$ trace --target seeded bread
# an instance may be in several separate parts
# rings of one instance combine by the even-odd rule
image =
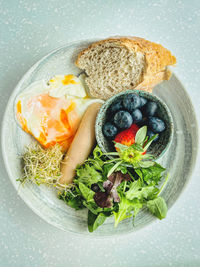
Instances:
[[[154,43],[138,37],[113,37],[108,39],[102,40],[92,44],[86,49],[79,53],[76,61],[76,65],[83,70],[84,70],[87,76],[85,81],[89,89],[89,92],[92,97],[103,99],[107,99],[120,92],[130,89],[138,89],[151,92],[154,86],[164,80],[169,80],[171,73],[167,66],[172,65],[176,63],[176,58],[171,53],[171,52],[159,44]]]

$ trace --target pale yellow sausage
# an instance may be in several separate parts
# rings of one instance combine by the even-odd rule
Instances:
[[[95,138],[95,123],[97,114],[102,104],[100,103],[95,102],[88,107],[83,116],[80,124],[76,134],[73,140],[65,157],[61,166],[62,177],[61,177],[59,182],[63,184],[68,184],[72,182],[75,175],[75,170],[78,164],[83,164],[84,162],[88,157],[91,152],[91,151],[95,144],[96,139]]]

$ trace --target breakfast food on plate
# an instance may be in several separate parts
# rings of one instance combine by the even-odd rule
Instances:
[[[57,144],[47,149],[42,148],[38,142],[29,144],[25,147],[25,151],[22,158],[23,168],[23,176],[18,179],[23,185],[26,181],[30,181],[37,185],[44,184],[48,186],[52,186],[61,189],[62,185],[58,182],[61,176],[61,171],[60,167],[63,156],[62,147]]]
[[[123,220],[132,217],[133,221],[141,209],[145,206],[155,216],[161,220],[166,217],[167,211],[167,206],[164,199],[159,195],[167,181],[168,176],[165,177],[165,181],[161,188],[158,185],[164,177],[162,173],[166,170],[160,165],[154,161],[150,161],[151,155],[144,154],[153,139],[148,141],[146,137],[147,127],[145,126],[138,130],[135,136],[135,141],[133,145],[129,147],[117,143],[118,152],[115,152],[115,158],[111,160],[107,157],[109,153],[103,153],[98,146],[93,151],[92,155],[80,166],[76,167],[76,176],[74,182],[74,186],[69,189],[59,193],[59,198],[65,201],[67,205],[77,210],[87,207],[88,211],[88,230],[92,232],[102,225],[108,217],[114,216],[115,223],[115,227]]]
[[[160,104],[132,91],[125,94],[117,96],[115,101],[106,110],[106,119],[101,121],[101,135],[105,141],[112,145],[112,149],[104,153],[105,142],[101,149],[98,136],[95,139],[95,128],[96,118],[102,104],[102,99],[106,99],[122,91],[130,89],[139,89],[151,92],[153,87],[160,82],[169,79],[171,74],[167,67],[176,63],[176,59],[169,50],[158,44],[136,37],[117,37],[95,42],[77,56],[76,65],[85,71],[86,77],[84,82],[73,74],[65,75],[56,75],[46,82],[43,80],[32,83],[24,92],[19,94],[16,99],[16,117],[23,130],[32,135],[38,142],[28,145],[22,158],[24,175],[19,179],[22,183],[30,181],[38,185],[43,184],[57,188],[59,198],[65,201],[67,205],[78,210],[84,208],[88,208],[88,229],[91,233],[104,223],[107,217],[114,216],[116,226],[124,219],[132,217],[133,221],[140,210],[145,207],[159,219],[165,218],[167,213],[167,206],[164,199],[159,196],[169,176],[163,176],[164,168],[154,161],[155,157],[149,153],[148,149],[152,143],[163,138],[162,133],[166,133],[168,125],[159,112]],[[94,147],[97,139],[99,146]],[[165,177],[165,182],[160,186]]]
[[[155,142],[158,140],[160,133],[164,131],[166,127],[164,121],[158,117],[157,111],[158,107],[156,102],[150,101],[145,97],[141,97],[133,93],[129,93],[116,99],[108,109],[107,114],[107,120],[103,126],[102,130],[105,137],[112,142],[113,141],[129,146],[135,142],[135,136],[137,131],[141,126],[146,125],[148,126],[147,136],[150,138],[156,134]]]
[[[122,91],[129,89],[139,89],[151,92],[154,86],[164,80],[168,80],[172,74],[167,67],[176,63],[176,58],[172,55],[170,51],[165,48],[161,45],[146,40],[142,38],[134,37],[112,37],[92,44],[86,49],[80,52],[76,61],[76,65],[83,70],[84,70],[87,76],[85,80],[91,96],[102,99],[106,99]]]
[[[114,142],[119,143],[124,145],[129,146],[135,143],[135,138],[136,134],[139,129],[139,128],[136,124],[132,124],[131,127],[118,133],[115,137]]]
[[[45,149],[57,143],[61,145],[64,151],[68,148],[72,141],[77,129],[83,114],[89,105],[97,100],[89,99],[81,82],[76,76],[69,74],[71,75],[57,75],[50,79],[47,83],[43,80],[32,83],[26,90],[17,97],[16,104],[16,110],[17,118],[23,130],[34,136]]]
[[[61,169],[62,175],[60,182],[62,184],[67,184],[72,183],[73,179],[75,175],[75,170],[78,165],[83,164],[91,152],[95,144],[95,122],[97,114],[101,106],[101,103],[94,103],[89,106],[84,114],[76,134],[62,163]]]
[[[49,91],[49,95],[52,97],[54,97],[58,98],[64,96],[68,97],[72,96],[76,97],[83,98],[87,96],[83,85],[80,79],[74,75],[70,74],[68,75],[56,75],[50,79],[47,83],[50,89]]]

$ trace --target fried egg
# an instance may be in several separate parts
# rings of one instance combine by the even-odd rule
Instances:
[[[72,141],[82,117],[83,114],[87,108],[91,103],[100,100],[88,98],[84,88],[78,77],[71,75],[57,75],[50,79],[47,83],[43,80],[35,82],[28,87],[25,91],[16,98],[16,117],[23,130],[30,134],[45,148],[47,148],[58,143],[62,146],[64,151],[67,150]]]

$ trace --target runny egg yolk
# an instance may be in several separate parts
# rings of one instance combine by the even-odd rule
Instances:
[[[74,75],[68,74],[70,75],[64,75],[64,79],[63,80],[61,75],[61,77],[59,76],[53,78],[48,81],[51,83],[53,83],[57,81],[58,82],[60,82],[64,85],[74,84],[78,84],[79,83],[74,80]]]
[[[58,98],[52,97],[47,94],[36,95],[32,97],[25,103],[25,107],[23,111],[20,99],[17,103],[17,117],[23,129],[24,130],[32,135],[40,142],[43,147],[47,148],[58,143],[63,147],[63,150],[66,150],[69,146],[74,136],[80,121],[80,117],[77,113],[76,108],[76,103],[72,99]]]
[[[73,84],[78,84],[74,79],[73,81],[74,75],[65,75],[64,77],[64,81],[63,79],[62,82],[64,85]]]
[[[29,133],[28,127],[27,126],[27,122],[25,118],[24,119],[21,113],[22,108],[21,105],[21,101],[18,101],[17,104],[17,117],[21,125],[23,130]]]

